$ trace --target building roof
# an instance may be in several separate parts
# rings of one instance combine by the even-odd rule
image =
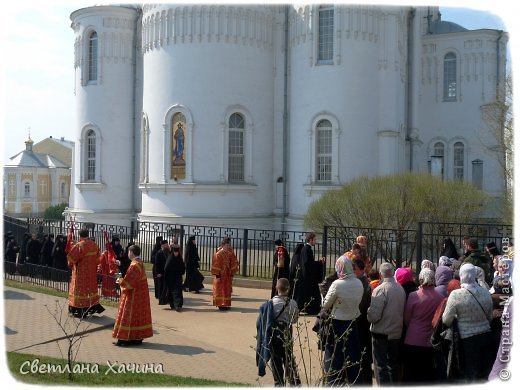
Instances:
[[[453,22],[445,21],[439,19],[432,22],[431,23],[429,27],[431,35],[432,34],[438,34],[458,32],[465,31],[469,31],[469,30]]]
[[[69,140],[64,139],[64,137],[59,138],[54,138],[51,136],[45,139],[47,140],[51,140],[57,143],[70,149],[73,149],[74,147],[74,142]],[[35,145],[37,145],[45,140],[39,142]]]
[[[71,168],[58,159],[53,156],[46,154],[35,153],[31,150],[25,150],[21,152],[10,158],[10,162],[4,166],[9,167],[23,167],[46,168]]]

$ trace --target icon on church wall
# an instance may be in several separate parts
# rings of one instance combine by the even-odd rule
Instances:
[[[186,123],[184,115],[180,113],[176,113],[173,117],[171,131],[171,178],[176,180],[185,178],[185,171],[186,161],[185,150],[186,128]]]

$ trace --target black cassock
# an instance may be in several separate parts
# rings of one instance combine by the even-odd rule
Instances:
[[[161,250],[157,251],[154,257],[153,271],[154,275],[154,289],[155,297],[160,300],[162,292],[164,288],[165,274],[165,267],[167,259],[170,255],[169,251],[165,252],[162,248]]]
[[[180,309],[183,305],[183,282],[182,277],[185,272],[185,265],[181,255],[175,256],[172,252],[166,261],[164,268],[164,272],[162,280],[162,291],[159,300],[159,305],[164,305],[169,304],[172,309]]]
[[[274,255],[273,261],[274,269],[272,281],[272,285],[271,298],[277,295],[276,288],[276,284],[278,279],[283,278],[290,279],[290,257],[285,247],[282,247],[283,251],[284,263],[282,267],[279,267],[278,260],[278,250],[275,250]]]
[[[204,288],[203,282],[204,276],[199,272],[200,264],[200,259],[196,245],[193,242],[189,241],[188,242],[185,253],[186,272],[186,276],[184,284],[184,288],[188,291],[198,291]]]
[[[304,311],[308,314],[315,315],[320,312],[321,302],[321,297],[319,289],[319,284],[323,278],[322,274],[323,268],[321,262],[315,261],[313,249],[310,245],[305,244],[300,255],[298,263],[299,269],[297,273],[297,280],[295,281],[294,292],[294,298],[298,304],[299,309]]]

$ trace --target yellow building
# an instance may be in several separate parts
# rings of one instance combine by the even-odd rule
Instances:
[[[71,175],[72,152],[74,143],[63,139],[57,139],[50,137],[36,144],[30,137],[25,143],[26,149],[10,158],[9,163],[4,166],[4,212],[9,215],[22,217],[37,216],[42,216],[46,209],[51,206],[69,202]]]

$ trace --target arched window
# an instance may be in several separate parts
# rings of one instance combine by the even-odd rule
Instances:
[[[332,178],[332,123],[328,120],[324,119],[324,120],[319,121],[316,127],[316,182],[330,182]]]
[[[31,186],[29,182],[25,182],[24,185],[24,197],[30,197],[31,195]]]
[[[94,30],[89,36],[88,47],[88,81],[97,81],[97,74],[98,52],[98,39],[97,34]]]
[[[463,180],[464,178],[464,145],[463,143],[459,141],[454,144],[453,153],[454,151],[454,172],[453,176],[455,180]]]
[[[238,113],[234,113],[229,117],[228,161],[228,182],[244,182],[244,166],[245,161],[244,146],[244,132],[245,126],[244,117]]]
[[[87,132],[86,139],[86,171],[85,175],[86,181],[96,181],[96,134],[92,129]]]
[[[333,51],[334,17],[334,5],[320,5],[318,12],[318,47],[317,49],[318,53],[317,58],[319,63],[331,64],[333,60]]]
[[[455,101],[457,92],[456,72],[457,62],[456,55],[452,52],[445,54],[444,61],[444,66],[443,93],[444,101]]]
[[[66,183],[64,182],[63,181],[60,185],[60,194],[62,195],[59,195],[63,198],[67,196],[66,191]]]

